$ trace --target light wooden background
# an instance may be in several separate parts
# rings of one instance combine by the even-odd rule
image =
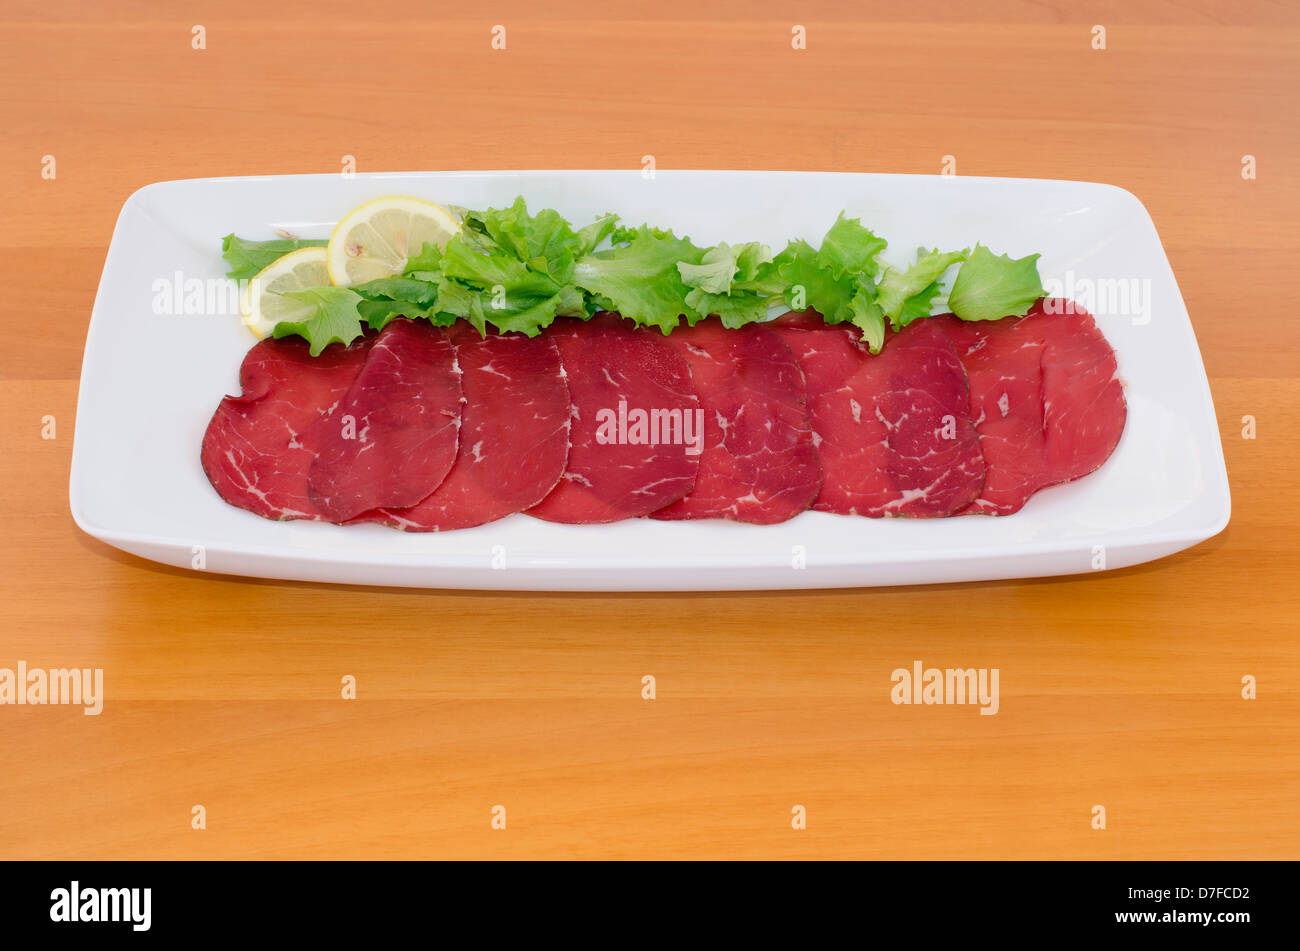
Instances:
[[[499,3],[440,16],[437,3],[329,6],[313,2],[55,4],[4,0],[0,7],[0,267],[5,332],[0,350],[0,664],[105,667],[107,708],[97,719],[63,707],[0,707],[0,857],[1296,857],[1300,852],[1297,442],[1300,354],[1295,300],[1300,16],[1292,3],[955,2],[797,5],[809,49],[790,49],[791,6],[762,0],[714,7],[674,0],[590,15],[578,4]],[[662,167],[935,172],[950,153],[959,173],[1095,180],[1127,187],[1147,204],[1163,237],[1197,330],[1217,405],[1233,493],[1233,521],[1220,537],[1155,565],[1072,579],[832,592],[623,596],[445,593],[238,580],[166,569],[114,551],[77,531],[65,501],[82,344],[105,251],[122,201],[146,182],[199,176],[337,171],[346,153],[364,170],[633,167],[650,152]],[[1002,669],[1002,713],[980,718],[972,707],[897,708],[888,702],[889,671],[915,660]],[[358,677],[359,700],[339,700],[342,675]],[[508,50],[489,49],[489,28],[507,26]],[[658,700],[639,699],[642,675],[658,677]],[[492,805],[507,806],[508,830],[489,829]],[[790,829],[791,805],[807,806],[807,831]],[[1242,676],[1258,677],[1259,699],[1240,699]],[[1108,829],[1090,829],[1092,805],[1108,808]],[[1092,25],[1107,27],[1107,50],[1090,49]],[[190,829],[192,805],[207,807],[207,830]],[[191,50],[192,25],[206,26],[207,50]],[[39,438],[44,414],[57,417],[57,439]],[[1258,439],[1240,438],[1243,415],[1256,416]],[[1258,180],[1242,179],[1244,154],[1257,156]],[[57,179],[41,179],[42,156],[56,156]]]

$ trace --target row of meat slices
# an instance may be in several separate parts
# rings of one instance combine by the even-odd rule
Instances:
[[[562,318],[535,339],[516,334],[482,336],[462,323],[446,331],[424,321],[394,320],[383,331],[313,358],[299,339],[265,340],[252,348],[241,367],[242,395],[223,398],[203,438],[202,466],[223,500],[267,518],[383,523],[407,531],[440,531],[477,526],[520,511],[555,523],[601,523],[646,516],[666,520],[724,518],[760,524],[782,522],[807,509],[868,517],[1014,513],[1038,489],[1084,476],[1106,461],[1125,427],[1126,407],[1113,352],[1089,315],[1064,301],[1040,301],[1026,317],[970,324],[949,316],[917,320],[871,356],[851,327],[826,325],[816,313],[792,313],[769,323],[725,330],[714,317],[665,337],[604,312],[587,321]]]

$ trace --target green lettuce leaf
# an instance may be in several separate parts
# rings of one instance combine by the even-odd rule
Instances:
[[[995,255],[982,245],[977,244],[959,271],[948,298],[949,309],[960,319],[974,321],[999,319],[1008,316],[1024,316],[1035,301],[1045,295],[1037,268],[1038,253],[1012,260],[1008,255]]]
[[[756,242],[733,246],[723,243],[704,251],[699,264],[678,262],[678,270],[684,284],[691,288],[685,299],[686,303],[696,314],[686,316],[691,325],[708,315],[717,315],[725,327],[734,329],[765,318],[769,307],[785,288],[777,274],[769,247]]]
[[[860,275],[873,279],[879,272],[880,265],[876,257],[887,248],[887,242],[862,225],[859,219],[846,219],[843,210],[824,238],[816,257],[817,264],[829,270],[833,278],[840,279],[846,274]]]
[[[683,283],[708,294],[727,295],[731,293],[734,281],[746,282],[754,280],[762,266],[773,260],[770,249],[756,242],[733,246],[723,242],[703,253],[700,263],[679,262],[677,266]]]
[[[883,346],[885,335],[885,316],[873,292],[869,292],[864,286],[850,301],[850,320],[852,324],[862,330],[862,339],[867,343],[871,353],[878,354]]]
[[[773,261],[783,286],[786,305],[794,309],[811,308],[819,312],[827,323],[836,324],[852,319],[851,302],[860,289],[855,279],[846,278],[836,279],[830,271],[817,263],[817,251],[803,239],[795,239]]]
[[[222,253],[230,267],[227,277],[237,280],[250,280],[262,270],[287,253],[305,247],[322,247],[328,244],[328,240],[318,239],[280,238],[264,241],[257,241],[241,238],[232,233],[222,238]]]
[[[439,301],[439,308],[470,320],[477,328],[479,320],[486,320],[503,332],[516,331],[535,336],[558,316],[586,316],[585,301],[575,287],[559,280],[558,275],[533,269],[546,258],[546,252],[526,263],[507,251],[507,247],[530,254],[534,247],[516,243],[501,246],[493,253],[484,253],[456,235],[448,243],[442,258],[442,278],[438,289],[447,296]],[[573,272],[573,262],[561,263],[566,251],[556,252],[553,246],[551,251],[560,256],[548,259],[551,264],[559,263],[559,270]],[[466,293],[474,294],[478,300],[471,303]]]
[[[895,329],[901,330],[916,320],[930,316],[933,310],[934,301],[941,293],[941,283],[936,281],[904,301],[900,312],[896,318],[891,318],[891,324]]]
[[[409,258],[403,273],[405,275],[436,282],[437,276],[440,272],[443,253],[441,248],[431,243],[425,243],[418,254]]]
[[[364,299],[350,288],[322,287],[293,292],[289,292],[285,295],[316,306],[314,313],[304,321],[277,323],[273,332],[276,339],[295,334],[303,337],[309,342],[311,356],[318,356],[330,343],[337,342],[347,345],[363,334],[362,317],[357,307]]]
[[[607,213],[588,225],[578,230],[577,234],[581,243],[580,257],[592,252],[604,239],[612,234],[620,217],[611,213]]]
[[[370,328],[376,331],[381,330],[392,320],[398,317],[404,317],[412,319],[425,319],[439,326],[448,326],[456,321],[458,316],[442,312],[438,304],[422,305],[408,300],[364,299],[357,306],[358,312],[366,322]]]
[[[502,332],[518,331],[533,337],[559,316],[589,316],[588,301],[572,282],[576,259],[614,230],[616,218],[606,215],[578,233],[556,211],[548,209],[530,215],[521,196],[509,208],[464,212],[463,231],[451,239],[439,257],[424,254],[407,266],[408,276],[433,281],[435,265],[438,293],[436,311],[467,319],[483,334],[489,322]]]
[[[558,291],[560,284],[550,275],[532,270],[521,260],[503,253],[486,254],[473,248],[459,236],[453,236],[445,250],[442,263],[442,276],[459,280],[473,287],[490,290],[499,285],[511,292],[537,298],[550,297]]]
[[[439,325],[446,325],[455,320],[449,315],[439,316],[438,299],[438,286],[436,282],[409,277],[393,277],[377,279],[349,288],[364,299],[357,305],[358,312],[372,330],[381,330],[393,319],[400,316],[416,319],[427,319]]]
[[[712,294],[694,287],[686,296],[686,303],[697,315],[693,321],[688,315],[688,321],[692,324],[709,315],[717,315],[726,328],[735,329],[750,323],[763,320],[767,316],[768,302],[766,298],[753,293]]]
[[[705,253],[686,238],[678,238],[670,232],[643,226],[638,229],[617,229],[614,233],[615,242],[625,239],[626,243],[608,250],[589,254],[578,260],[574,273],[575,283],[627,318],[641,325],[655,326],[667,335],[684,317],[693,322],[702,316],[685,300],[691,289],[682,280],[678,264],[699,265]]]
[[[438,291],[436,282],[406,277],[391,277],[377,279],[361,284],[352,286],[351,290],[363,297],[372,300],[408,301],[420,304],[431,304],[436,300]]]
[[[929,315],[931,303],[940,290],[939,282],[946,269],[968,258],[969,250],[946,252],[921,248],[918,252],[918,260],[905,271],[886,266],[879,284],[878,293],[879,305],[897,332],[916,319]]]
[[[662,229],[643,224],[639,226],[630,226],[624,225],[616,226],[610,234],[611,242],[615,245],[624,245],[629,244],[643,232],[647,232],[654,237],[665,239],[676,239],[671,229]]]
[[[482,337],[486,335],[487,316],[484,311],[482,295],[477,291],[455,281],[442,277],[438,285],[438,307],[439,311],[468,321]]]
[[[533,271],[551,276],[558,286],[570,283],[575,260],[587,251],[586,240],[592,236],[580,237],[560,214],[552,209],[545,209],[532,216],[528,213],[524,199],[520,195],[510,208],[467,212],[464,221],[464,229],[477,239],[478,249],[492,251],[493,247],[484,247],[483,235],[489,237],[493,245]]]

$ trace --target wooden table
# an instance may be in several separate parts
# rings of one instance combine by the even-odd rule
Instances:
[[[1297,646],[1300,388],[1295,304],[1300,15],[1286,2],[1108,3],[1085,17],[1067,0],[957,4],[799,5],[808,49],[792,50],[789,5],[760,0],[715,12],[678,0],[593,18],[578,4],[497,3],[479,19],[442,19],[424,2],[365,26],[310,2],[232,3],[204,18],[206,50],[192,49],[192,15],[165,3],[52,6],[7,0],[0,12],[0,199],[7,336],[0,352],[0,477],[5,529],[0,555],[0,665],[104,667],[106,702],[99,718],[69,707],[0,706],[0,855],[7,857],[1295,857],[1300,851],[1300,650]],[[334,171],[352,154],[359,169],[637,167],[647,153],[663,168],[760,168],[935,173],[950,154],[959,174],[1086,179],[1124,186],[1145,201],[1164,240],[1194,322],[1214,390],[1233,493],[1233,522],[1217,539],[1158,563],[1088,577],[891,589],[692,595],[473,594],[251,581],[170,570],[112,550],[75,528],[65,500],[82,345],[106,246],[122,201],[141,184],[197,176]],[[1001,714],[983,718],[971,707],[896,707],[888,701],[890,671],[914,660],[1001,669]],[[339,698],[344,675],[357,678],[358,700]],[[644,674],[657,677],[657,700],[640,698]],[[495,24],[507,27],[507,50],[490,48]],[[807,830],[792,829],[792,806],[807,807]],[[491,829],[493,806],[507,807],[507,829]],[[1092,829],[1092,806],[1106,806],[1107,829]],[[1258,699],[1241,698],[1246,675],[1258,679]],[[193,805],[206,807],[206,830],[192,829]],[[1243,416],[1256,418],[1257,439],[1242,439]],[[1094,25],[1106,26],[1106,50],[1093,50]],[[1242,178],[1244,155],[1256,157],[1257,178]],[[41,438],[44,416],[55,416],[56,439]]]

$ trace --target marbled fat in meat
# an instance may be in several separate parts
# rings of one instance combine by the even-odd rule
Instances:
[[[642,411],[680,420],[700,407],[686,363],[676,349],[657,332],[641,331],[615,314],[602,311],[586,322],[576,318],[560,318],[545,331],[558,346],[572,401],[569,458],[558,486],[528,513],[548,521],[580,524],[609,522],[645,516],[686,495],[694,486],[700,457],[688,453],[686,441],[634,442],[619,431],[612,440],[601,421],[621,412]]]
[[[809,312],[788,314],[772,323],[801,363],[808,392],[808,408],[822,469],[822,488],[812,508],[819,511],[873,517],[896,516],[933,517],[949,515],[966,507],[978,496],[984,480],[984,462],[971,418],[966,376],[952,344],[940,329],[923,318],[896,334],[889,334],[879,355],[871,355],[854,327],[826,325],[818,314]]]
[[[723,518],[759,524],[783,522],[810,507],[821,486],[820,466],[807,413],[804,377],[792,352],[775,331],[760,323],[729,330],[715,317],[691,327],[679,327],[666,338],[687,360],[703,411],[704,440],[695,487],[687,496],[652,514],[661,520]]]

